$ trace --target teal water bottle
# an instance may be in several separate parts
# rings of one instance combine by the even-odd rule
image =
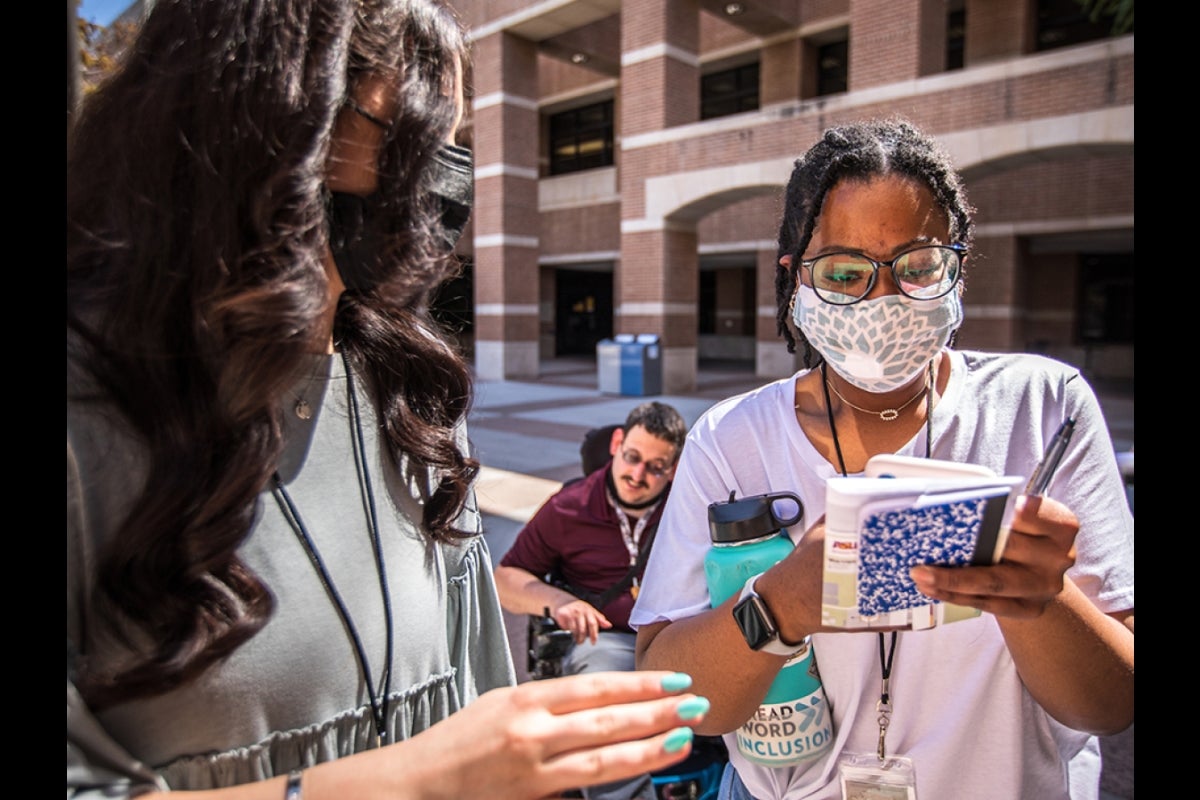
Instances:
[[[819,676],[812,646],[805,646],[785,663],[769,689],[759,709],[736,733],[738,750],[748,759],[767,766],[787,766],[819,757],[829,751],[833,741],[832,717]],[[803,504],[796,494],[782,492],[735,499],[732,491],[729,500],[710,504],[708,510],[711,546],[703,565],[713,608],[740,592],[747,581],[787,556],[794,547],[784,529],[800,520],[803,515]]]

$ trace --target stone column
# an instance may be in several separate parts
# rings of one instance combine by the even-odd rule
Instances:
[[[850,29],[848,89],[852,91],[938,73],[945,70],[946,32],[946,13],[944,0],[850,0]]]
[[[760,105],[764,108],[778,104],[796,102],[802,98],[802,77],[804,73],[803,56],[803,42],[798,38],[794,36],[781,40],[770,41],[762,47],[760,67]]]
[[[621,198],[621,259],[614,276],[614,333],[657,333],[661,338],[664,393],[691,391],[696,386],[698,274],[697,238],[694,223],[646,217],[646,179],[671,169],[659,157],[659,149],[652,144],[621,152],[618,166]],[[621,26],[621,71],[618,130],[621,139],[647,135],[699,119],[699,7],[694,0],[641,0],[623,4]]]
[[[484,380],[526,379],[538,376],[538,254],[539,250],[538,173],[537,47],[532,41],[501,31],[474,41],[474,78],[476,94],[473,106],[476,188],[474,214],[475,364],[477,377]]]
[[[776,260],[777,248],[757,250],[756,257],[756,342],[755,374],[764,377],[783,377],[794,373],[801,365],[802,349],[798,347],[796,355],[788,353],[786,343],[777,330],[777,310],[775,290]]]
[[[1008,2],[996,2],[992,0],[966,0],[964,10],[964,66],[969,67],[993,61],[1011,58],[1033,52],[1036,44],[1037,6],[1035,0],[1012,0]]]
[[[1019,237],[1001,230],[991,231],[977,231],[971,253],[964,265],[964,322],[960,328],[955,346],[961,349],[977,349],[1001,351],[1025,349],[1026,344],[1022,335],[1024,299],[1025,288],[1020,281],[1022,249]]]

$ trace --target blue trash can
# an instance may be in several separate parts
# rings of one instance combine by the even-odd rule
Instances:
[[[612,339],[603,340],[597,344],[598,382],[600,393],[634,396],[658,395],[662,393],[662,370],[660,336],[653,334],[619,334]]]

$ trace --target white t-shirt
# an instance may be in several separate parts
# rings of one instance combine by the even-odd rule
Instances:
[[[912,758],[920,800],[1096,799],[1100,765],[1097,739],[1056,723],[1024,689],[994,618],[986,614],[929,630],[899,633],[890,684],[893,711],[887,738],[888,753]],[[1000,474],[1027,476],[1041,457],[1045,444],[1068,414],[1076,419],[1073,437],[1047,494],[1064,503],[1080,518],[1076,563],[1068,575],[1103,612],[1133,609],[1133,524],[1105,420],[1091,387],[1073,367],[1040,356],[953,351],[949,386],[932,414],[934,458],[985,465]],[[840,473],[818,453],[798,425],[793,408],[797,374],[716,404],[690,430],[631,620],[632,626],[686,618],[710,609],[702,561],[710,547],[706,507],[712,502],[776,491],[794,491],[805,503],[804,517],[787,532],[796,542],[825,512],[825,480]],[[813,645],[834,722],[832,755],[794,767],[770,769],[742,758],[732,733],[725,736],[737,773],[758,800],[840,797],[836,761],[841,752],[875,752],[879,733],[876,708],[882,683],[877,632],[814,634]],[[925,457],[924,428],[898,453]]]

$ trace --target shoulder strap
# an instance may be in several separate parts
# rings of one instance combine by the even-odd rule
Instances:
[[[644,566],[659,524],[656,522],[646,528],[643,534],[642,545],[635,563],[621,580],[591,602],[597,609],[601,609],[629,587],[636,576]]]

